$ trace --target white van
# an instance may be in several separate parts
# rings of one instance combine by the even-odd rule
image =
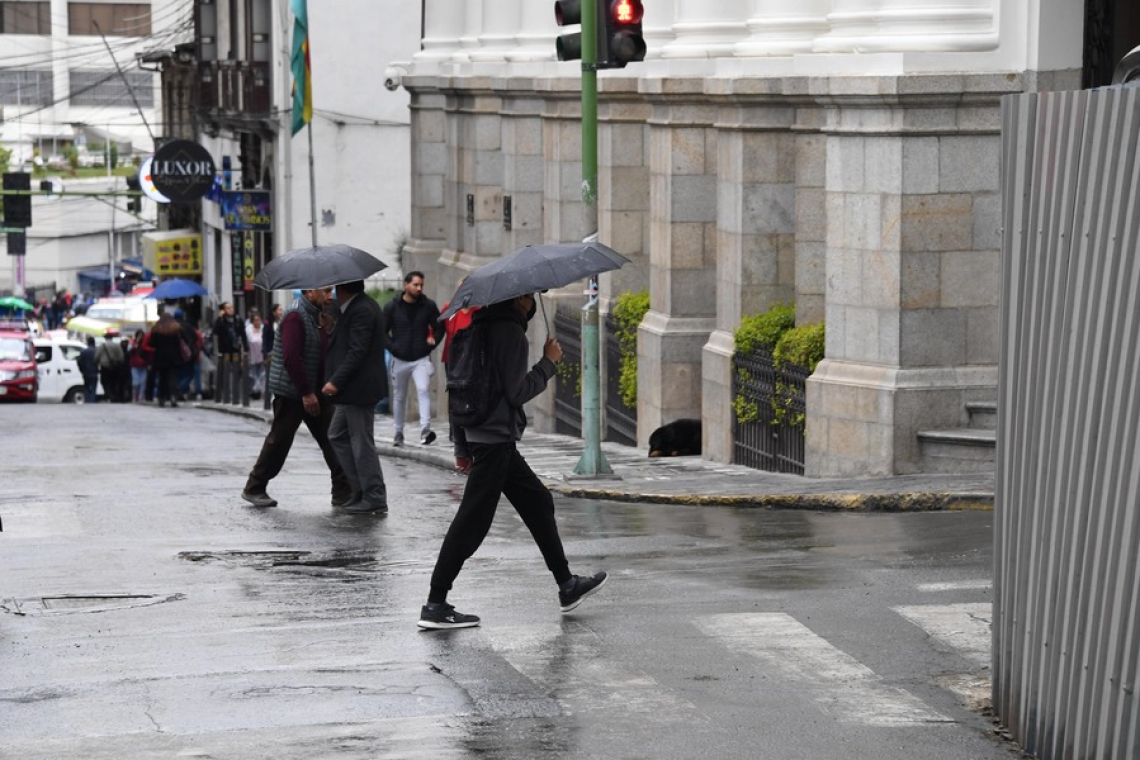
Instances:
[[[35,349],[39,387],[38,402],[82,404],[86,402],[83,379],[77,365],[77,358],[86,345],[77,341],[65,339],[38,338],[33,341]],[[101,383],[97,388],[97,397],[101,397],[103,393]]]

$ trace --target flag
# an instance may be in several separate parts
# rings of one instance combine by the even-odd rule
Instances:
[[[312,92],[310,50],[307,15],[307,0],[291,0],[291,8],[294,15],[291,61],[293,80],[292,134],[294,135],[312,120]]]

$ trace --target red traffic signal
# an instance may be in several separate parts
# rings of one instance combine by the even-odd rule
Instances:
[[[610,7],[610,12],[615,22],[619,24],[640,24],[643,16],[644,9],[640,0],[614,0]]]
[[[642,21],[644,10],[641,0],[602,0],[604,13],[602,17],[605,28],[602,44],[602,48],[599,52],[599,68],[624,68],[628,62],[644,61],[646,52],[646,44],[642,34]]]

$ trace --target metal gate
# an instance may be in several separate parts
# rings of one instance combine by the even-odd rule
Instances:
[[[555,429],[557,433],[580,437],[582,428],[581,409],[581,321],[578,312],[566,313],[559,309],[554,316],[555,335],[563,350],[563,357],[557,366],[555,406]]]
[[[804,474],[805,440],[803,425],[792,424],[794,419],[802,420],[806,409],[806,380],[810,373],[806,368],[790,364],[776,369],[771,353],[764,351],[746,355],[735,353],[732,360],[733,399],[740,398],[755,410],[756,420],[742,423],[733,415],[733,463],[768,471]],[[779,421],[773,407],[773,400],[781,396],[785,412]]]
[[[1107,87],[1099,90],[1018,95],[1003,97],[1002,158],[1003,210],[1002,301],[995,514],[993,697],[994,710],[1024,748],[1044,760],[1075,758],[1091,760],[1140,757],[1140,709],[1135,692],[1140,673],[1140,384],[1140,91],[1137,87]]]
[[[637,445],[637,407],[629,407],[623,401],[620,387],[621,355],[617,330],[617,323],[608,313],[605,318],[606,384],[606,404],[605,408],[606,428],[605,440],[632,446]]]

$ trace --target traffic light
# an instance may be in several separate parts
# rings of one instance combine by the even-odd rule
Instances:
[[[32,219],[31,196],[27,194],[19,195],[12,195],[4,194],[4,224],[8,227],[21,227],[26,228],[32,226]],[[3,173],[2,188],[6,191],[31,191],[31,174],[21,172],[19,173]]]
[[[137,195],[128,197],[127,204],[127,211],[136,214],[141,212],[141,196]],[[128,190],[135,192],[141,192],[141,184],[138,176],[132,175],[128,175],[126,179]]]
[[[644,61],[647,48],[642,32],[643,5],[641,0],[601,0],[599,11],[599,26],[604,27],[598,50],[598,68],[624,68],[628,62]]]
[[[556,41],[556,53],[559,61],[569,61],[582,59],[581,31],[568,34],[559,36]],[[555,13],[557,24],[563,26],[578,25],[582,23],[581,12],[581,6],[582,0],[556,0],[555,5]],[[594,2],[597,0],[587,0],[587,2]]]

